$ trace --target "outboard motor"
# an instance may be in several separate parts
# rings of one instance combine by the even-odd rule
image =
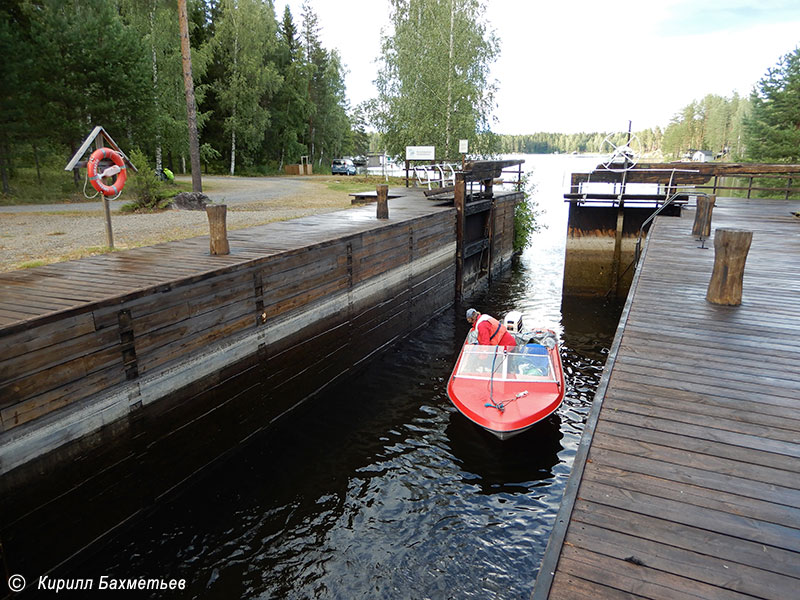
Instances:
[[[518,311],[511,311],[504,316],[503,324],[509,333],[523,333],[522,313]]]

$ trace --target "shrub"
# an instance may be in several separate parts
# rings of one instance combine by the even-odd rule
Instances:
[[[514,230],[513,249],[516,254],[520,253],[532,243],[531,235],[536,232],[547,226],[539,223],[538,218],[542,215],[543,211],[539,208],[538,203],[532,199],[533,194],[535,191],[535,184],[529,181],[528,176],[524,175],[522,179],[522,188],[524,192],[524,198],[515,206],[514,221]]]
[[[138,170],[138,174],[129,169],[128,178],[128,186],[134,199],[125,206],[131,211],[143,210],[161,210],[170,202],[166,198],[166,194],[163,183],[150,165],[146,156],[140,149],[134,148],[131,152],[129,158]]]

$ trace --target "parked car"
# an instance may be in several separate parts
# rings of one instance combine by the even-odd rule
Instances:
[[[335,175],[335,174],[346,175],[356,175],[356,168],[352,160],[348,159],[333,159],[331,167],[331,173]]]

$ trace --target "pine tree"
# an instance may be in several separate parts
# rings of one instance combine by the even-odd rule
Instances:
[[[337,51],[328,51],[322,47],[319,35],[320,25],[316,14],[308,2],[304,2],[303,9],[302,41],[307,72],[307,112],[307,127],[305,141],[312,159],[321,165],[324,155],[333,158],[344,151],[350,128],[348,116],[344,79],[344,69]]]
[[[272,106],[273,117],[268,138],[272,141],[268,155],[278,162],[279,169],[283,168],[284,163],[297,163],[301,156],[308,154],[308,149],[301,141],[304,137],[308,116],[308,74],[297,30],[288,5],[284,9],[283,19],[278,26],[278,43],[276,59],[277,67],[283,76],[283,82],[276,94]]]
[[[775,67],[769,69],[767,73],[759,82],[751,95],[751,115],[745,122],[746,155],[751,159],[760,162],[784,162],[795,163],[800,162],[800,46],[792,52],[782,57]]]
[[[35,5],[25,5],[30,14],[30,38],[32,46],[31,70],[27,75],[32,83],[31,92],[34,101],[27,109],[30,118],[36,122],[39,131],[47,132],[49,138],[74,150],[94,125],[102,125],[122,144],[131,144],[127,133],[144,128],[151,116],[148,99],[152,97],[152,88],[145,45],[135,31],[124,24],[113,3],[102,0],[42,0]]]

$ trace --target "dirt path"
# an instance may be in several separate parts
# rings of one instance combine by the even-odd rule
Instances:
[[[76,204],[38,205],[0,207],[0,272],[82,257],[107,251],[102,206],[100,201]],[[332,192],[325,184],[326,179],[310,177],[285,177],[239,178],[207,176],[203,178],[205,192],[212,200],[229,205],[228,228],[234,230],[271,222],[348,208],[351,204],[347,192]],[[205,212],[176,210],[153,214],[121,214],[117,212],[122,202],[117,200],[112,206],[112,223],[116,250],[209,234]]]

